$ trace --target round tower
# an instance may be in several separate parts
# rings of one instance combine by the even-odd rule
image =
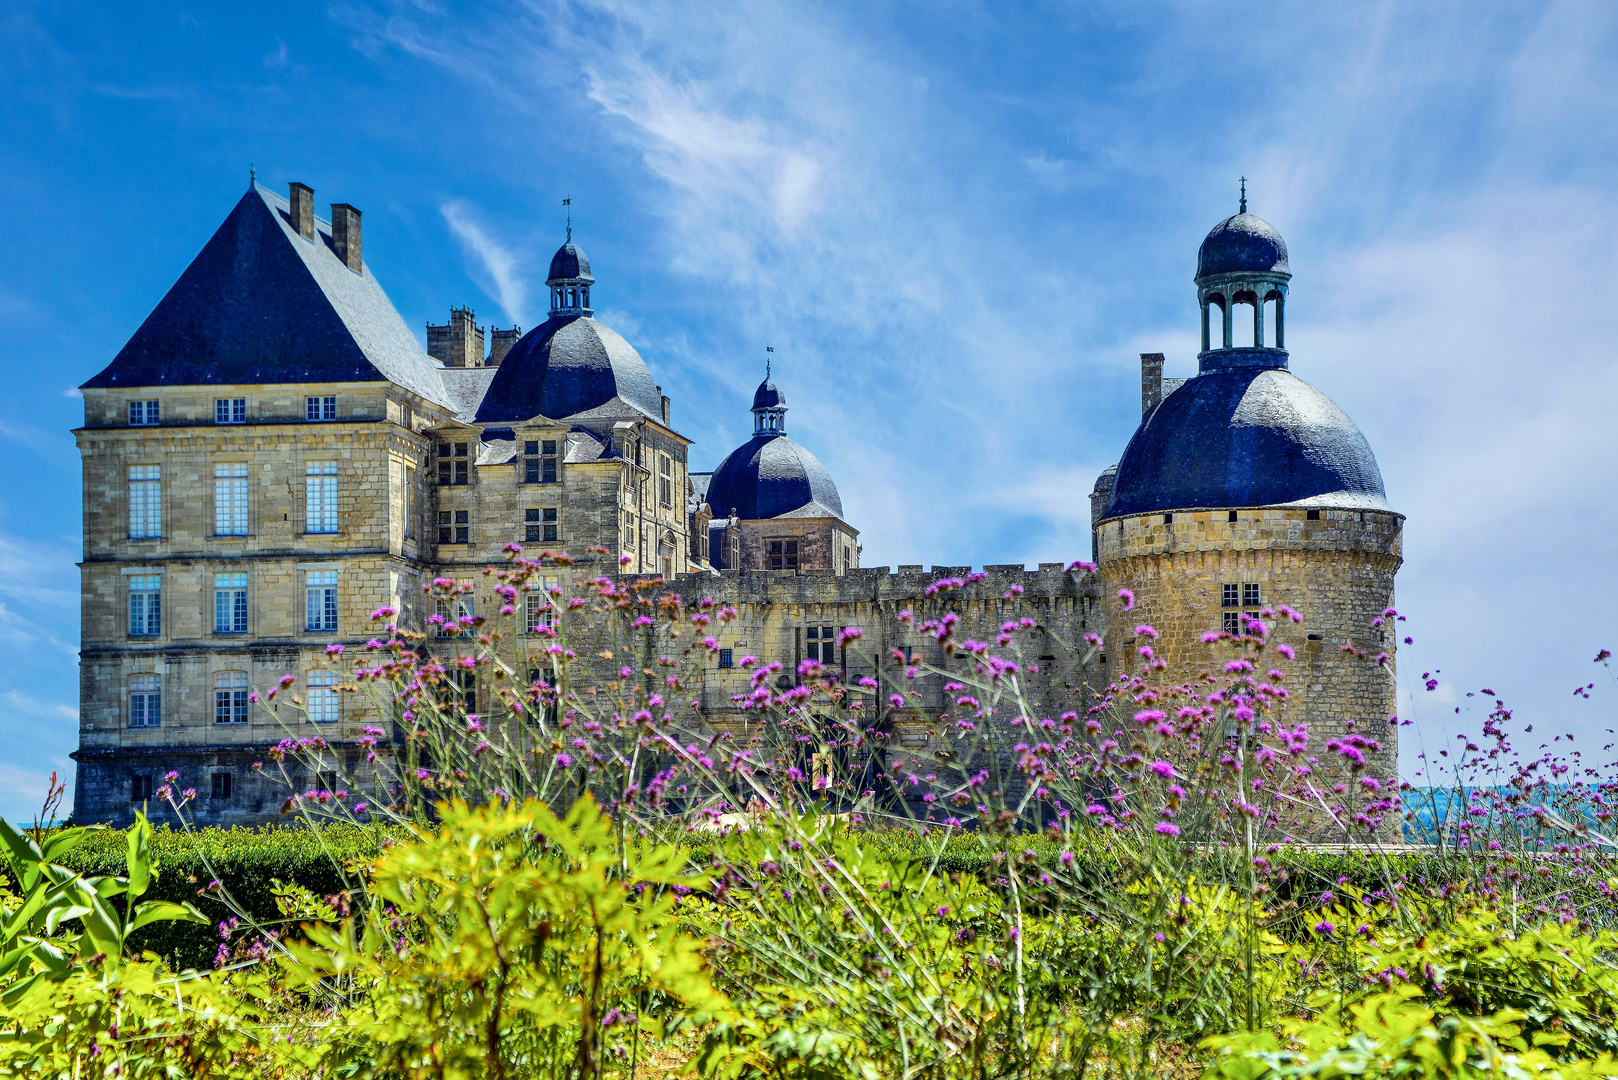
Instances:
[[[1111,613],[1105,651],[1114,676],[1139,664],[1135,626],[1148,623],[1161,635],[1152,648],[1170,665],[1160,681],[1169,686],[1189,681],[1228,656],[1201,640],[1207,631],[1243,633],[1246,619],[1285,605],[1303,614],[1302,623],[1265,618],[1274,639],[1297,650],[1286,683],[1291,693],[1282,717],[1308,723],[1315,753],[1331,737],[1353,731],[1383,744],[1369,766],[1379,778],[1397,774],[1394,661],[1397,630],[1379,619],[1394,602],[1394,576],[1402,561],[1402,517],[1388,505],[1376,459],[1359,428],[1325,395],[1291,373],[1284,343],[1284,310],[1290,271],[1285,243],[1273,226],[1246,212],[1245,192],[1239,214],[1217,224],[1201,245],[1195,282],[1203,322],[1199,371],[1150,406],[1112,474],[1093,493],[1096,554]],[[1252,345],[1233,345],[1237,308],[1252,308]],[[1135,609],[1124,614],[1114,598],[1121,588],[1134,593]],[[1223,315],[1220,342],[1210,343],[1210,309]],[[1265,345],[1266,322],[1273,328],[1273,345]]]

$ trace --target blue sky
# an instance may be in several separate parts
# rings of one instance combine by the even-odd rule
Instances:
[[[674,402],[674,424],[695,440],[693,467],[710,467],[745,437],[766,341],[791,402],[790,430],[830,467],[871,564],[1031,562],[1088,556],[1088,490],[1138,422],[1138,352],[1166,351],[1169,375],[1195,370],[1194,254],[1203,234],[1235,209],[1236,177],[1247,175],[1252,209],[1284,233],[1293,256],[1287,332],[1294,372],[1323,389],[1359,422],[1379,456],[1392,505],[1409,515],[1399,600],[1417,644],[1401,653],[1401,681],[1442,668],[1441,687],[1407,703],[1406,756],[1454,737],[1478,687],[1497,689],[1540,731],[1573,732],[1586,747],[1611,723],[1614,688],[1589,658],[1617,640],[1618,504],[1613,501],[1618,324],[1618,8],[1597,4],[756,3],[121,5],[17,2],[0,14],[0,206],[0,320],[9,380],[0,401],[0,437],[14,466],[0,494],[0,634],[12,659],[0,676],[0,814],[21,816],[75,744],[79,461],[69,432],[82,418],[73,389],[113,357],[241,195],[252,162],[265,184],[310,183],[318,199],[362,208],[367,261],[413,327],[470,303],[483,323],[536,325],[566,196],[596,273],[598,315],[635,343]]]

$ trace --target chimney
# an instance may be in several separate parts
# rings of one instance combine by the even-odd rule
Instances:
[[[670,399],[665,395],[661,395],[661,387],[657,387],[661,400],[661,415],[662,421],[665,427],[670,426]]]
[[[491,350],[487,362],[487,366],[498,366],[510,350],[522,336],[522,331],[520,327],[515,325],[509,329],[501,329],[491,328]]]
[[[474,312],[469,308],[456,308],[452,306],[448,323],[442,326],[427,325],[428,354],[450,367],[479,367],[483,365],[484,353],[484,330],[475,325]]]
[[[337,256],[354,272],[363,274],[363,264],[361,258],[361,230],[360,225],[361,211],[348,204],[331,204],[332,239]]]
[[[1163,400],[1163,371],[1165,360],[1164,353],[1141,353],[1140,357],[1141,365],[1141,387],[1142,417],[1143,419]]]
[[[289,184],[290,190],[290,217],[292,226],[301,237],[311,241],[315,239],[315,230],[313,212],[313,190],[303,183],[293,182]]]

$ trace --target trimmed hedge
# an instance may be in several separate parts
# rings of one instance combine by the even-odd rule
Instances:
[[[212,922],[207,926],[172,922],[152,924],[131,937],[134,947],[158,953],[179,968],[211,968],[220,940],[218,925],[233,914],[208,886],[216,877],[234,900],[264,926],[276,926],[282,920],[272,890],[275,881],[303,886],[319,897],[340,893],[345,886],[334,859],[349,867],[367,862],[379,852],[384,832],[351,826],[327,826],[317,833],[305,827],[201,829],[188,833],[159,826],[150,843],[157,867],[157,876],[145,898],[193,902]],[[61,859],[62,865],[86,875],[125,875],[127,866],[125,834],[119,829],[96,833]]]

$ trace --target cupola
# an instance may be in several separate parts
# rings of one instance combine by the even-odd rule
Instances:
[[[547,282],[551,292],[551,317],[591,315],[590,287],[594,284],[587,256],[571,238],[571,227],[569,227],[566,241],[556,252],[551,260]]]
[[[784,418],[787,407],[785,395],[771,379],[768,361],[766,377],[755,392],[751,410],[755,418],[754,435],[768,437],[785,433]]]
[[[1196,283],[1201,319],[1201,370],[1238,366],[1286,368],[1284,311],[1290,273],[1286,244],[1271,224],[1247,212],[1244,177],[1238,214],[1218,223],[1204,240],[1199,251]],[[1251,345],[1235,345],[1236,308],[1245,305],[1250,309],[1253,327]],[[1211,340],[1210,307],[1217,307],[1223,314],[1221,341],[1216,345]],[[1273,311],[1274,345],[1266,346],[1266,311]]]

